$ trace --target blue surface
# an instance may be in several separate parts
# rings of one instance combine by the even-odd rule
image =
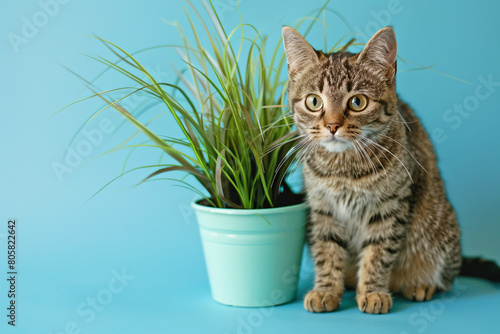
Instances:
[[[73,160],[71,169],[58,177],[53,168],[54,163],[64,163],[66,148],[77,128],[100,106],[97,101],[80,104],[55,116],[49,116],[63,106],[86,95],[80,82],[63,68],[61,64],[88,78],[92,78],[104,68],[78,53],[111,56],[96,40],[83,36],[94,33],[132,51],[155,45],[180,42],[175,29],[162,20],[177,20],[187,28],[181,1],[71,1],[52,10],[53,16],[43,16],[38,0],[3,2],[1,9],[0,70],[0,144],[0,323],[1,333],[295,333],[327,331],[385,333],[498,332],[499,287],[480,280],[461,278],[455,290],[457,298],[439,295],[431,302],[419,304],[397,298],[390,314],[382,316],[365,315],[356,309],[352,293],[346,293],[340,311],[329,314],[311,314],[303,310],[301,301],[265,310],[233,308],[220,305],[211,300],[197,225],[189,205],[194,194],[165,182],[152,182],[139,187],[128,188],[145,174],[133,174],[125,177],[88,202],[91,195],[120,172],[126,151],[93,159],[131,135],[134,130],[129,124],[119,128],[119,119],[111,112],[105,113],[85,127],[101,133],[81,160]],[[399,66],[398,91],[417,111],[436,143],[441,169],[462,227],[464,252],[500,260],[500,232],[498,128],[500,121],[500,87],[493,86],[489,96],[473,105],[477,88],[484,94],[479,77],[500,81],[498,1],[419,1],[401,0],[395,8],[394,1],[334,1],[332,8],[343,14],[357,32],[374,30],[387,23],[395,26],[401,57],[427,65],[439,63],[435,69],[473,83],[468,85],[431,71],[403,72],[404,66]],[[322,2],[242,0],[243,18],[277,39],[282,24],[292,24]],[[18,327],[6,326],[7,283],[4,278],[7,219],[12,217],[19,220]],[[157,50],[141,57],[141,61],[165,80],[176,80],[170,63],[181,65],[174,51]],[[34,14],[41,27],[36,31],[24,31],[28,37],[16,52],[9,40],[9,33],[22,34],[24,19],[32,22]],[[350,31],[332,14],[327,14],[329,45]],[[230,29],[238,22],[233,0],[219,0],[224,25]],[[159,160],[158,152],[146,149],[131,156],[131,167]],[[310,262],[307,257],[299,286],[301,298],[312,285]],[[102,89],[121,86],[124,82],[115,76],[106,76],[99,83]],[[166,117],[154,126],[157,131],[177,135]],[[454,104],[470,103],[471,114],[452,114]],[[314,47],[323,47],[322,31],[318,28],[309,39]],[[122,289],[114,277],[123,269],[130,278]],[[87,304],[93,298],[103,305],[93,312]],[[82,143],[86,137],[78,137],[73,147]],[[143,102],[139,99],[128,103],[133,107]],[[153,118],[152,111],[144,119]]]

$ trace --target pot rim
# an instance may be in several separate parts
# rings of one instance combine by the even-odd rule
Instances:
[[[267,214],[279,214],[279,213],[299,211],[307,208],[307,203],[305,202],[288,206],[273,208],[251,209],[218,208],[210,207],[203,205],[197,203],[204,198],[199,198],[191,201],[191,207],[196,210],[210,213],[214,213],[232,215],[244,215]]]

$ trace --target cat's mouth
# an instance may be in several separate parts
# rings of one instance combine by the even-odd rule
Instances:
[[[324,140],[324,141],[329,142],[336,142],[338,141],[343,142],[348,141],[345,138],[341,137],[338,135],[331,135],[327,137]]]
[[[320,141],[320,144],[325,147],[328,151],[337,153],[342,152],[346,150],[352,146],[352,141],[348,139],[341,137],[337,135],[330,135]]]

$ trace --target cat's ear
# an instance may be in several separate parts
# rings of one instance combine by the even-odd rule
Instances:
[[[357,60],[359,62],[368,62],[381,69],[386,69],[386,77],[392,77],[396,72],[397,42],[393,27],[385,27],[378,31],[368,42],[365,46],[362,52],[358,55]]]
[[[285,25],[282,30],[283,42],[288,64],[289,75],[292,75],[296,73],[300,70],[308,66],[312,63],[318,63],[318,57],[316,52],[306,40],[294,29]]]

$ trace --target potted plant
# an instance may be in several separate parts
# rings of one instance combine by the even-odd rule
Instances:
[[[113,91],[126,91],[119,99],[110,98],[108,92],[98,92],[91,82],[86,81],[86,86],[94,92],[93,97],[103,99],[106,108],[114,108],[149,139],[148,146],[157,147],[170,157],[171,162],[142,168],[156,168],[142,182],[167,172],[181,171],[193,176],[203,190],[178,179],[199,194],[200,198],[192,204],[198,219],[212,293],[215,300],[225,304],[240,306],[267,306],[285,303],[295,299],[305,234],[307,209],[301,194],[294,193],[287,184],[285,178],[293,161],[303,153],[307,145],[294,129],[286,103],[286,84],[281,75],[286,64],[280,40],[269,52],[268,39],[260,34],[253,26],[243,23],[229,33],[224,29],[211,2],[203,4],[210,19],[210,25],[202,20],[199,11],[187,0],[188,4],[199,19],[206,35],[208,47],[202,43],[188,13],[188,18],[195,37],[193,41],[188,41],[181,26],[177,26],[185,44],[176,48],[188,66],[186,72],[177,71],[178,83],[158,82],[134,56],[111,42],[100,39],[120,60],[113,62],[100,58],[93,58],[134,81],[137,86],[132,89],[120,88]],[[120,102],[130,96],[141,92],[163,104],[183,134],[183,138],[172,138],[155,133],[138,119],[138,115],[125,109]],[[308,32],[325,8],[326,3],[309,26]]]

